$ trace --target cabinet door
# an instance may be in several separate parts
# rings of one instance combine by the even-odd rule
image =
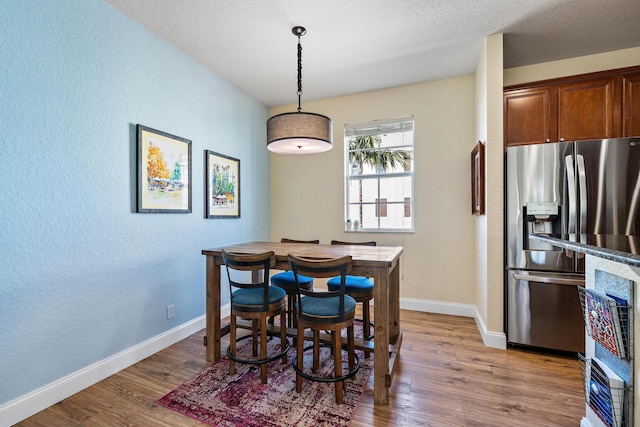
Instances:
[[[563,85],[558,88],[558,137],[566,141],[618,137],[622,136],[621,115],[621,91],[616,84],[622,80],[617,77],[600,79],[581,83]]]
[[[543,143],[547,141],[557,141],[557,89],[553,87],[516,90],[505,93],[503,98],[504,110],[504,146],[509,146],[538,143]]]
[[[640,136],[640,73],[634,75],[624,76],[623,81],[623,128],[624,136],[628,137],[635,136]]]

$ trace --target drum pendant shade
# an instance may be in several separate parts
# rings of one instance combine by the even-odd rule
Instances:
[[[322,153],[332,149],[332,139],[333,127],[331,119],[323,115],[313,113],[299,112],[291,112],[276,115],[270,118],[267,122],[267,148],[271,151],[279,154],[300,155]]]
[[[282,113],[269,118],[267,122],[267,149],[274,153],[290,155],[302,155],[323,153],[331,149],[332,145],[333,124],[330,118],[321,114],[301,112],[301,99],[302,91],[301,74],[302,62],[301,57],[302,49],[299,38],[307,32],[304,28],[297,26],[292,29],[292,33],[298,37],[298,108],[297,112]]]

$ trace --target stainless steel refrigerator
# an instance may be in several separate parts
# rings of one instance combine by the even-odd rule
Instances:
[[[506,330],[508,344],[568,351],[584,351],[584,324],[576,286],[584,283],[584,255],[538,242],[529,237],[533,233],[562,235],[573,234],[575,238],[584,238],[588,235],[640,235],[640,137],[551,143],[512,147],[507,148],[505,190],[505,260]]]

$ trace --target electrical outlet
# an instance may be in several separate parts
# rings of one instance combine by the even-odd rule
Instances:
[[[167,315],[167,319],[170,319],[174,317],[174,304],[167,306],[166,310]]]

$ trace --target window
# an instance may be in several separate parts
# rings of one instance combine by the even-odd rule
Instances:
[[[345,125],[345,143],[346,219],[359,222],[359,230],[368,231],[413,231],[413,156],[414,152],[413,133],[413,116],[400,118]]]

